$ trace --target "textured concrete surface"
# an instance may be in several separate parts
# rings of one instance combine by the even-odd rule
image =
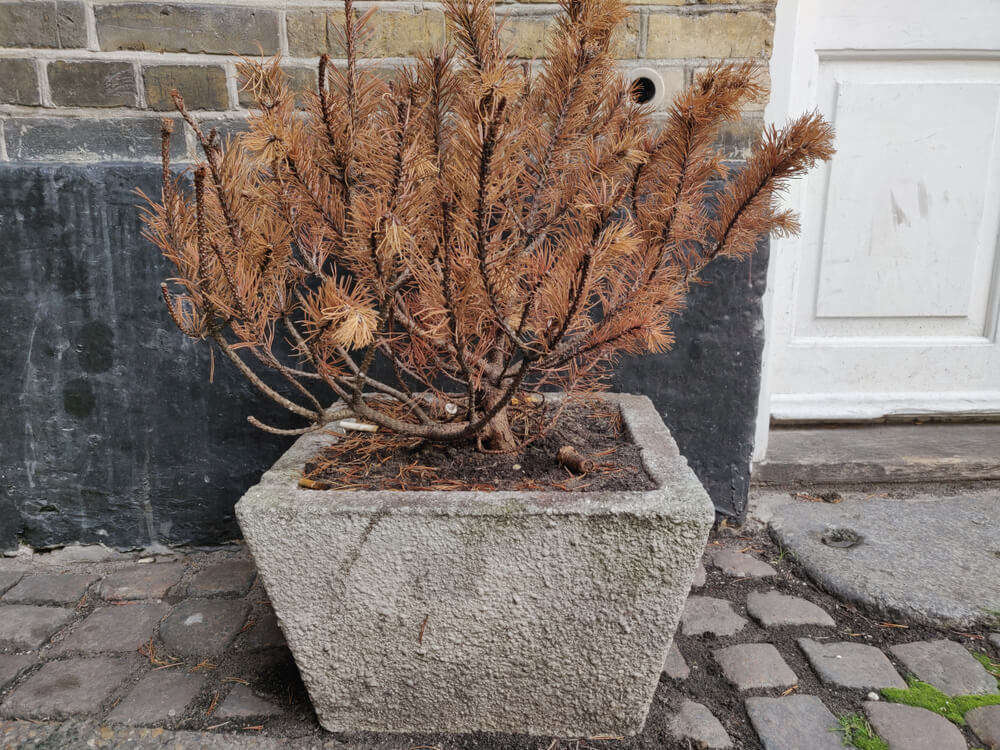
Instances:
[[[810,577],[830,592],[883,617],[899,617],[937,626],[964,627],[988,620],[988,611],[1000,609],[1000,545],[996,531],[1000,526],[1000,490],[976,495],[940,498],[933,502],[885,499],[851,500],[837,504],[815,503],[793,503],[779,507],[771,521],[771,532],[778,544],[791,552]],[[824,534],[842,530],[857,534],[861,540],[852,547],[834,547],[823,543]]]
[[[1000,480],[1000,423],[928,423],[821,427],[780,427],[770,432],[766,459],[754,465],[754,482],[783,485],[842,484],[884,482],[952,482],[960,480]]]
[[[631,735],[641,730],[714,516],[711,503],[647,397],[616,396],[624,422],[643,452],[643,462],[659,488],[642,492],[592,493],[532,492],[318,492],[299,489],[297,482],[304,462],[328,436],[304,435],[237,504],[238,519],[323,727],[333,730],[511,731],[564,736]]]
[[[967,745],[960,731],[947,719],[929,710],[912,706],[871,701],[864,704],[865,711],[875,731],[889,746],[889,750],[967,750]]]

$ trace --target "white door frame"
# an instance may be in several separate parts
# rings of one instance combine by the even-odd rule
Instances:
[[[788,316],[793,314],[784,298],[791,287],[795,272],[796,239],[771,240],[766,294],[763,299],[764,343],[753,460],[762,460],[766,452],[768,434],[772,413],[783,419],[807,420],[829,418],[834,411],[842,419],[871,419],[891,414],[979,414],[1000,412],[1000,391],[948,392],[939,394],[895,392],[885,393],[843,394],[839,404],[837,395],[822,394],[814,398],[808,394],[776,399],[772,398],[773,364],[775,355],[772,349],[776,331],[789,330]],[[772,89],[765,115],[766,123],[780,125],[816,103],[807,93],[815,88],[816,54],[799,36],[812,39],[816,3],[831,0],[778,0],[772,58],[770,62]],[[931,13],[953,13],[961,18],[952,22],[973,26],[971,30],[963,31],[964,48],[955,52],[964,55],[971,52],[978,58],[1000,59],[997,40],[1000,29],[975,28],[976,4],[967,0],[957,0],[955,7],[937,9]],[[898,17],[884,20],[897,28],[911,26],[914,49],[928,49],[928,34],[937,34],[935,19]],[[879,53],[880,32],[878,28],[858,28],[858,48]],[[801,208],[805,206],[803,186],[801,179],[792,184],[788,194],[788,204]],[[782,295],[781,301],[775,305],[775,294]],[[943,56],[955,54],[945,48]]]

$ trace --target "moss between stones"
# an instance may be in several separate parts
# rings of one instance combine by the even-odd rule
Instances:
[[[994,662],[986,653],[973,653],[972,656],[983,665],[986,670],[997,679],[998,685],[998,690],[1000,690],[1000,662]]]
[[[888,701],[928,709],[943,716],[959,726],[965,726],[964,715],[972,709],[989,705],[1000,705],[1000,694],[988,695],[976,695],[948,696],[936,688],[911,676],[908,680],[908,689],[890,688],[882,689],[881,693]]]
[[[852,714],[838,718],[839,727],[836,731],[842,733],[842,741],[845,746],[858,748],[860,750],[889,750],[888,744],[876,734],[868,721],[861,714]]]

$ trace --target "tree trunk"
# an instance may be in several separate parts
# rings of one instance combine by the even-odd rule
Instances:
[[[484,427],[482,433],[484,445],[490,450],[510,453],[517,452],[518,443],[511,428],[508,417],[509,404],[505,404]],[[495,401],[487,401],[484,406],[488,409],[492,408],[491,404],[495,404]]]

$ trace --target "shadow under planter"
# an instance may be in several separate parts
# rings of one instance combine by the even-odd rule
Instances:
[[[588,492],[536,491],[312,491],[297,486],[303,465],[330,437],[315,433],[303,437],[240,499],[235,512],[321,723],[330,731],[449,732],[491,731],[554,736],[634,735],[642,728],[714,516],[712,502],[676,446],[648,397],[607,395],[618,406],[656,488],[648,491]]]

